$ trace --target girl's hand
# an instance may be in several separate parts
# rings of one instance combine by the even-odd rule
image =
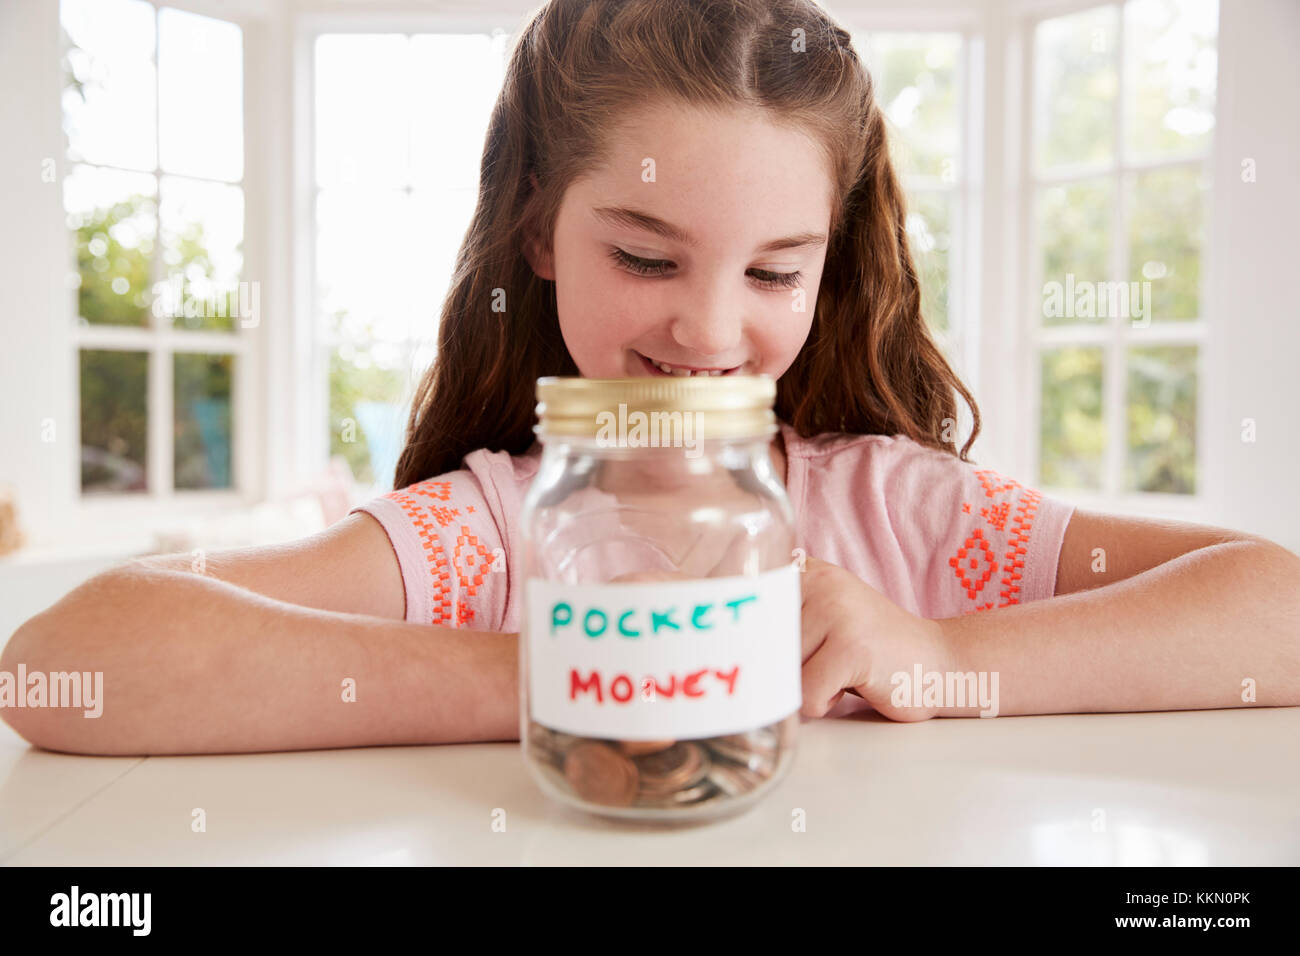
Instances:
[[[864,699],[883,715],[897,721],[919,721],[935,716],[935,707],[893,706],[890,698],[895,689],[890,677],[901,670],[910,676],[918,662],[924,672],[951,670],[950,651],[938,623],[909,613],[845,569],[820,559],[805,557],[802,575],[802,716],[822,717],[849,691]]]

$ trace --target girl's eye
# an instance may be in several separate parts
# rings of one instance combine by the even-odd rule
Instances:
[[[615,246],[611,251],[611,258],[621,267],[635,274],[645,276],[664,276],[672,264],[665,260],[649,260],[632,255]],[[770,289],[794,288],[799,286],[802,276],[801,270],[790,273],[781,273],[755,269],[750,270],[760,285]]]
[[[627,253],[620,248],[614,247],[611,251],[611,255],[615,262],[627,270],[639,275],[648,276],[657,276],[665,274],[670,263],[665,260],[652,260],[640,258]]]
[[[781,273],[762,270],[752,270],[761,283],[770,288],[777,289],[794,288],[799,286],[802,275],[801,271],[796,271],[792,273]]]

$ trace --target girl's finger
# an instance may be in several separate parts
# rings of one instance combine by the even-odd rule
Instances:
[[[820,647],[831,627],[831,615],[824,602],[813,599],[804,604],[801,613],[801,660],[806,663]]]
[[[826,600],[827,590],[825,586],[828,577],[813,570],[806,570],[801,576],[801,660],[805,662],[815,653],[823,641],[832,624],[832,613]]]
[[[853,662],[846,657],[847,642],[838,642],[826,641],[805,663],[802,670],[802,684],[803,702],[800,713],[809,717],[822,717],[838,700],[851,677]]]

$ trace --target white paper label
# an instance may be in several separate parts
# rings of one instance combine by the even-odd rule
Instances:
[[[788,565],[753,576],[606,584],[567,584],[536,578],[527,581],[523,632],[527,645],[531,718],[546,726],[577,735],[631,740],[686,739],[747,731],[782,720],[801,707],[801,594],[798,568]]]

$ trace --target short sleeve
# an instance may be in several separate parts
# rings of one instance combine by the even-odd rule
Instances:
[[[935,620],[1054,597],[1060,549],[1074,506],[995,471],[906,439],[900,439],[895,447],[901,457],[889,471],[886,494],[893,526],[912,576],[921,616]]]
[[[501,632],[508,595],[508,535],[502,533],[502,523],[494,513],[479,477],[468,469],[437,476],[371,499],[351,510],[366,512],[380,522],[391,541],[400,566],[406,597],[406,620],[411,622]]]

